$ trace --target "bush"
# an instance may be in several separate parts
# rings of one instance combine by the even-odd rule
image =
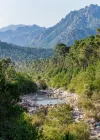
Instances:
[[[88,125],[83,122],[78,122],[80,123],[74,123],[69,125],[68,129],[70,134],[74,135],[76,139],[77,140],[89,140],[90,136],[90,129]]]

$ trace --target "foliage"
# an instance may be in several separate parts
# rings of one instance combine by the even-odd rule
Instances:
[[[0,120],[2,120],[3,118],[3,120],[11,115],[11,112],[10,111],[14,104],[17,103],[17,102],[19,98],[18,87],[15,80],[16,73],[15,73],[12,63],[10,59],[3,59],[5,60],[0,61],[0,100],[1,98],[0,107],[0,112],[1,110],[0,116]]]
[[[21,117],[15,120],[6,121],[5,123],[1,125],[0,134],[0,140],[9,140],[7,139],[14,140],[24,140],[22,139],[27,140],[34,140],[32,139],[36,140],[38,136],[38,129],[36,129],[33,125],[26,121],[25,120],[22,116],[21,114]]]
[[[31,61],[31,60],[42,59],[51,57],[53,54],[53,50],[51,49],[45,49],[41,48],[43,49],[38,48],[22,47],[16,45],[10,44],[8,44],[4,42],[0,42],[0,59],[7,58],[13,59],[11,60],[14,61],[20,64],[20,62]]]
[[[73,135],[75,135],[73,136],[77,139],[75,140],[80,140],[84,139],[85,140],[89,140],[90,136],[90,129],[88,125],[83,122],[78,122],[80,123],[74,123],[70,125],[69,126],[69,132]],[[83,132],[84,132],[84,133],[83,134]]]
[[[66,129],[68,125],[68,124],[72,123],[73,119],[71,110],[72,110],[69,105],[64,104],[62,105],[57,105],[57,107],[53,108],[51,108],[48,112],[46,123],[43,125],[43,134],[45,139],[52,140],[57,140],[55,139],[59,140],[63,140],[63,139],[65,136]]]
[[[98,35],[94,36],[91,36],[85,39],[79,41],[75,41],[71,48],[66,47],[67,46],[61,43],[60,43],[55,47],[54,56],[49,59],[40,60],[31,62],[23,65],[26,67],[23,72],[30,73],[30,75],[39,76],[43,78],[41,79],[44,79],[48,85],[54,88],[58,88],[62,87],[66,89],[68,89],[72,92],[75,92],[80,94],[84,94],[88,97],[91,98],[95,92],[97,92],[96,93],[100,91],[100,66],[100,39]]]
[[[43,90],[47,89],[47,85],[45,81],[41,79],[38,79],[37,82],[38,89],[42,89]]]
[[[67,54],[69,50],[69,46],[68,48],[65,44],[61,43],[58,43],[60,44],[57,44],[54,51],[56,56],[59,57],[57,56],[61,57],[59,56],[65,57],[66,56],[66,52]]]
[[[14,140],[32,140],[37,138],[38,134],[37,130],[33,125],[28,122],[26,122],[22,116],[23,112],[22,108],[20,108],[17,104],[18,100],[19,101],[20,92],[19,88],[20,90],[21,85],[20,80],[22,79],[17,79],[18,77],[18,75],[14,68],[13,64],[10,59],[4,59],[0,61],[0,101],[1,99],[0,104],[0,140],[9,140],[7,139]],[[26,82],[29,80],[27,79],[24,81],[29,84],[27,85],[26,86],[24,82],[24,84],[23,88],[24,88],[30,85],[30,84],[29,82]],[[31,82],[31,86],[32,86],[33,82],[32,84]],[[19,82],[20,84],[18,84]]]
[[[40,121],[42,117],[42,125],[38,125],[38,123],[37,122],[37,126],[41,126],[40,129],[39,133],[40,137],[41,140],[82,140],[83,137],[84,139],[85,140],[89,140],[90,134],[90,130],[88,125],[82,122],[76,123],[74,121],[72,115],[72,108],[68,105],[65,104],[61,105],[59,104],[54,107],[55,108],[50,108],[49,107],[48,112],[45,117],[44,114],[40,112],[38,112],[32,116],[28,116],[29,120],[32,122],[36,125],[37,120],[36,118],[40,119]]]
[[[24,73],[20,73],[20,72],[16,74],[16,78],[17,84],[19,88],[18,90],[20,94],[26,94],[33,93],[37,91],[37,87],[36,83],[31,79],[33,78],[31,78],[27,75]]]

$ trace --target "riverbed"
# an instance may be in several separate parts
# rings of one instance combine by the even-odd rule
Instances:
[[[49,90],[42,91],[44,90],[40,91],[38,91],[38,92],[34,94],[35,93],[31,94],[33,93],[25,95],[24,95],[20,97],[21,101],[19,104],[25,108],[27,109],[27,110],[30,114],[34,114],[36,110],[42,107],[46,107],[50,106],[52,107],[57,104],[61,104],[66,102],[66,101],[62,99],[64,98],[58,98],[58,97],[54,91],[52,90],[53,91]]]
[[[31,94],[33,93],[26,95],[24,95],[19,98],[21,98],[21,102],[19,104],[26,108],[28,112],[28,113],[33,114],[35,113],[37,109],[41,109],[43,106],[43,108],[46,107],[52,107],[57,104],[61,104],[63,103],[70,104],[73,108],[73,116],[75,120],[76,124],[77,123],[81,121],[85,121],[84,122],[89,124],[91,129],[91,140],[92,140],[95,138],[93,137],[100,139],[100,122],[95,122],[94,120],[90,119],[87,121],[84,119],[84,115],[85,115],[83,111],[84,110],[80,110],[77,105],[78,99],[78,95],[75,93],[70,93],[69,91],[65,91],[61,89],[52,89],[54,90],[50,90],[40,91],[34,94],[35,93]]]

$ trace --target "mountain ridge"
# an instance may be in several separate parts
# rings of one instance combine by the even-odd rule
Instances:
[[[71,46],[75,40],[79,40],[87,37],[96,34],[96,29],[99,28],[100,28],[100,6],[91,4],[90,6],[86,6],[85,8],[82,8],[79,10],[72,11],[63,18],[58,23],[53,26],[48,28],[42,27],[36,25],[30,26],[19,27],[11,33],[11,31],[7,32],[7,31],[2,33],[1,31],[0,33],[0,40],[8,43],[12,43],[21,46],[27,46],[43,48],[53,48],[56,44],[61,42],[67,44],[65,45]],[[5,37],[2,37],[3,36]]]
[[[97,12],[98,13],[100,13],[100,6],[94,5],[90,5],[88,8],[88,6],[77,11],[72,11],[64,18],[57,24],[54,26],[46,30],[46,32],[50,32],[48,31],[51,30],[50,34],[48,34],[48,36],[46,36],[46,39],[45,36],[40,39],[39,42],[42,44],[43,43],[43,44],[44,47],[47,42],[48,44],[48,45],[53,46],[57,43],[61,42],[69,45],[72,45],[75,40],[83,39],[84,38],[90,36],[88,35],[92,35],[96,34],[96,30],[99,26],[100,28],[100,18],[99,16],[99,21],[95,21],[98,20],[94,18],[92,19],[91,16],[91,12],[93,16],[93,14]],[[71,33],[72,32],[74,32],[72,31],[77,29],[80,30],[85,33],[83,36],[84,37],[80,37],[83,35],[77,37],[77,34],[79,34],[79,32],[75,32],[73,36]],[[52,39],[51,38],[50,36],[52,36],[54,38],[51,43],[50,45],[48,42],[48,40]],[[86,32],[86,29],[89,28],[89,32]],[[95,19],[93,23],[93,20],[92,23],[91,25],[91,20],[92,20],[94,19]],[[56,37],[55,35],[55,31],[57,35]],[[43,39],[45,37],[44,42],[43,41]],[[90,33],[90,28],[91,30],[91,34]],[[73,38],[71,41],[71,37]],[[41,39],[42,41],[42,43],[41,43]],[[87,18],[89,17],[90,19]],[[84,27],[84,31],[83,29]],[[94,10],[94,13],[93,12]]]

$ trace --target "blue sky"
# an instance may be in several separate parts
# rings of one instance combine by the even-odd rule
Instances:
[[[100,5],[100,0],[64,0],[0,0],[0,27],[2,27],[6,26],[10,24],[24,24],[29,25],[36,24],[42,26],[49,27],[54,25],[67,15],[70,11],[77,10],[91,4],[96,4]]]

